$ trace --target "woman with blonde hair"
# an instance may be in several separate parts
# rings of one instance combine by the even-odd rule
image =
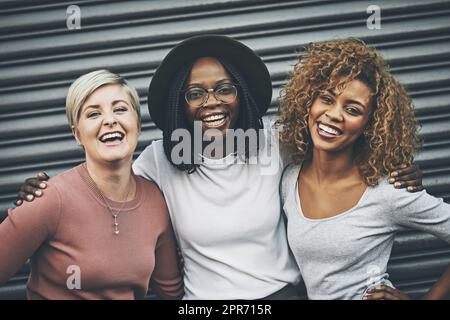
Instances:
[[[411,164],[420,143],[417,132],[418,125],[411,100],[402,86],[393,76],[378,51],[355,39],[348,39],[312,44],[296,65],[294,71],[282,93],[281,102],[281,116],[278,123],[282,128],[281,139],[291,156],[294,163],[287,167],[282,179],[282,200],[288,223],[287,231],[289,243],[301,272],[310,299],[407,299],[406,295],[393,287],[386,272],[388,261],[396,232],[405,226],[428,232],[450,242],[450,205],[422,191],[414,193],[392,188],[385,179],[392,170],[402,164]],[[435,299],[443,298],[450,291],[450,267],[444,275],[424,298]]]
[[[134,173],[155,182],[163,192],[168,205],[172,223],[184,261],[185,299],[297,299],[298,295],[295,286],[299,272],[288,246],[282,212],[280,207],[279,184],[284,163],[275,147],[277,140],[263,120],[271,102],[272,84],[269,72],[261,58],[252,50],[238,41],[222,35],[202,35],[190,38],[180,43],[169,52],[159,66],[150,83],[148,96],[149,112],[153,122],[163,131],[163,139],[152,143],[139,156],[133,165]],[[42,180],[32,179],[26,181],[19,194],[20,201],[32,201],[34,195],[42,198],[43,192],[39,186]],[[228,149],[224,141],[234,142],[233,132],[255,132],[255,143],[245,142]],[[186,131],[191,139],[187,138],[189,148],[183,151],[183,157],[178,157],[180,140],[173,139],[175,132]],[[404,181],[420,187],[422,182],[413,175],[406,175]],[[214,154],[207,152],[213,141],[219,142]],[[205,139],[196,140],[196,127],[204,135]]]
[[[47,184],[47,196],[8,211],[8,216],[0,226],[0,284],[5,283],[30,258],[31,272],[27,285],[27,295],[29,299],[139,299],[146,295],[150,282],[154,284],[155,291],[163,298],[181,298],[183,294],[183,283],[178,267],[174,238],[164,198],[155,184],[133,174],[131,169],[132,159],[140,132],[140,107],[137,92],[121,77],[106,70],[99,70],[81,76],[70,87],[66,102],[66,112],[74,136],[85,152],[85,162],[52,178]]]

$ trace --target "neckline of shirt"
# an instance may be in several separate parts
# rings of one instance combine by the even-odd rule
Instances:
[[[207,166],[216,167],[225,167],[230,165],[236,163],[237,158],[237,154],[235,153],[231,153],[226,156],[222,158],[215,159],[211,158],[209,158],[201,154],[199,154],[203,161],[202,164]]]
[[[303,219],[310,222],[316,222],[316,223],[328,221],[340,218],[345,216],[351,213],[361,206],[361,205],[366,199],[372,188],[369,186],[367,186],[360,198],[355,205],[341,213],[334,215],[330,217],[314,219],[306,217],[303,212],[301,206],[301,202],[300,197],[298,191],[298,175],[301,169],[301,165],[298,165],[298,170],[296,170],[294,192],[295,196],[294,197],[294,201],[297,214]]]
[[[111,209],[116,210],[120,209],[122,213],[123,212],[132,210],[139,206],[141,201],[142,190],[141,181],[138,177],[133,174],[136,184],[136,188],[135,195],[133,199],[125,202],[118,202],[101,195],[95,183],[90,176],[87,170],[81,163],[76,169],[83,181],[87,184],[89,192],[99,204],[106,208],[108,207],[104,201],[107,201],[108,205]]]

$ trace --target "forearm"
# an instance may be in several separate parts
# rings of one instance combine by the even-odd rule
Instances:
[[[34,253],[49,236],[48,232],[51,227],[52,223],[48,217],[41,214],[44,211],[48,213],[52,210],[48,206],[34,205],[27,203],[15,209],[8,209],[8,216],[0,225],[0,285],[8,281]],[[41,205],[44,201],[40,201]]]
[[[450,299],[450,263],[449,265],[444,273],[434,285],[429,292],[425,294],[422,298],[424,300],[437,300]]]
[[[22,244],[19,232],[8,217],[0,226],[0,286],[4,284],[17,273],[20,268],[27,260],[31,254],[29,256],[26,248]]]

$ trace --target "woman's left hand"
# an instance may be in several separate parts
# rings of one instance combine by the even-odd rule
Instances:
[[[409,296],[397,289],[389,286],[383,285],[380,286],[373,289],[369,290],[363,298],[363,300],[412,300]]]
[[[394,184],[394,188],[406,188],[410,192],[417,192],[423,190],[424,188],[422,184],[422,172],[417,164],[414,163],[410,166],[403,165],[397,169],[390,174],[390,178],[388,179],[389,183]]]

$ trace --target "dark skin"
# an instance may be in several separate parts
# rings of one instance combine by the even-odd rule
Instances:
[[[194,66],[189,79],[189,83],[198,83],[202,86],[208,88],[212,88],[217,85],[217,81],[228,78],[229,76],[217,60],[210,58],[198,59]],[[389,181],[396,188],[408,188],[408,191],[413,192],[423,190],[422,181],[421,182],[422,175],[419,169],[415,164],[410,167],[404,166],[393,172]],[[41,197],[46,186],[46,182],[50,177],[42,171],[34,178],[27,179],[20,189],[16,203],[17,207],[25,201],[32,201],[36,197]],[[230,121],[226,122],[224,126],[228,127],[232,126],[237,115],[237,101],[229,105],[224,106],[217,103],[211,94],[207,102],[206,112],[221,112],[228,111]],[[188,106],[187,111],[188,118],[193,121],[198,114],[196,109],[191,110]],[[181,254],[179,254],[181,264],[183,263]],[[375,298],[378,296],[370,296]],[[340,202],[342,204],[342,197]]]
[[[366,296],[363,297],[363,300],[410,300],[411,298],[407,295],[399,290],[385,285],[382,285],[378,287],[368,291]]]
[[[353,145],[362,133],[372,111],[371,96],[371,90],[366,84],[358,80],[352,80],[345,89],[337,93],[333,89],[322,92],[314,101],[309,112],[308,125],[313,147],[311,159],[303,163],[298,179],[298,191],[301,202],[301,209],[304,216],[310,219],[320,219],[332,217],[348,210],[357,204],[367,187],[353,161]],[[397,289],[384,285],[380,285],[367,292],[363,298],[365,300],[410,300],[409,296]],[[444,275],[422,299],[443,299],[450,290],[450,265]]]
[[[304,214],[313,219],[326,218],[348,210],[358,202],[367,187],[360,174],[358,168],[353,161],[354,145],[363,132],[373,110],[373,97],[371,89],[364,83],[358,80],[354,80],[349,83],[344,90],[338,92],[333,88],[320,93],[313,103],[309,111],[308,124],[309,130],[313,144],[312,163],[304,162],[302,168],[299,181],[299,194],[302,199],[302,210]],[[332,134],[322,130],[324,125]]]
[[[450,300],[450,290],[447,288],[450,288],[450,267],[448,267],[444,273],[439,279],[433,286],[430,291],[420,298],[422,300]],[[366,295],[362,298],[365,300],[410,300],[411,298],[407,295],[399,290],[385,285],[380,286],[375,288],[368,291]]]
[[[388,181],[396,188],[406,188],[410,192],[417,192],[423,190],[424,188],[422,184],[422,173],[417,165],[413,164],[412,166],[402,166],[397,170],[392,172]],[[50,177],[44,172],[39,172],[36,177],[26,179],[19,191],[16,199],[13,203],[17,206],[20,206],[25,201],[31,202],[36,197],[41,197],[43,194],[43,190],[47,187],[46,182]]]

